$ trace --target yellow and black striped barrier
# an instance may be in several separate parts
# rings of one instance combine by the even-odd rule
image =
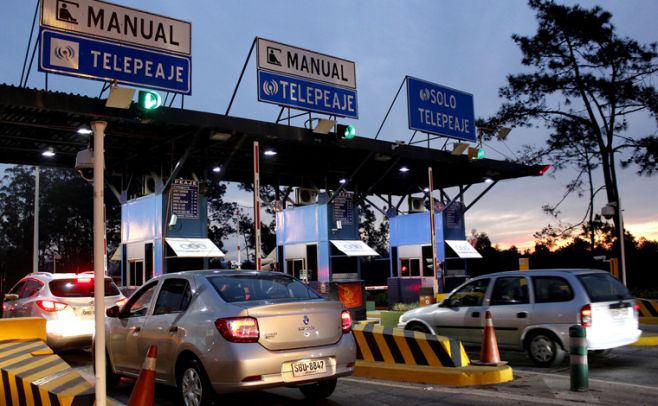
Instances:
[[[639,317],[648,318],[646,317],[658,318],[658,300],[639,299],[639,298],[635,300],[639,305]]]
[[[94,387],[57,355],[42,341],[34,340],[13,340],[0,342],[0,404],[10,406],[80,406],[93,405],[95,401]]]
[[[357,359],[370,362],[382,362],[390,364],[399,364],[419,366],[444,367],[460,367],[469,365],[470,361],[460,341],[418,332],[407,331],[397,328],[389,328],[371,324],[360,324],[353,327],[353,332],[357,345]]]

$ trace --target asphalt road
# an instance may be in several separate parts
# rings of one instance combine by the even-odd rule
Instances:
[[[500,358],[508,361],[513,369],[515,378],[512,382],[487,386],[458,388],[365,379],[353,377],[340,379],[335,392],[329,399],[317,404],[324,405],[355,405],[363,406],[374,405],[424,405],[441,403],[447,405],[478,405],[553,404],[557,405],[580,404],[608,404],[617,406],[621,404],[655,404],[658,397],[658,347],[623,347],[601,355],[589,356],[590,391],[585,393],[569,392],[569,362],[553,368],[536,368],[524,353],[503,351]],[[271,390],[221,396],[221,404],[278,405],[307,405],[308,403],[296,388],[281,388]],[[65,360],[88,376],[93,376],[90,351],[74,351],[61,354]],[[156,405],[168,406],[176,404],[177,393],[173,388],[158,385],[156,389]],[[125,378],[118,387],[108,392],[108,396],[127,404],[134,381]],[[472,359],[478,359],[477,348],[468,348],[467,352]]]

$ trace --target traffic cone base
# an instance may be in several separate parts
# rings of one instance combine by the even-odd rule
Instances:
[[[482,345],[481,347],[480,360],[470,362],[474,365],[483,366],[498,366],[507,364],[507,361],[501,361],[493,324],[492,316],[490,311],[486,311],[485,318],[485,325],[483,331]]]
[[[155,371],[157,355],[157,346],[151,345],[149,349],[138,378],[128,402],[128,406],[154,406],[155,375]]]

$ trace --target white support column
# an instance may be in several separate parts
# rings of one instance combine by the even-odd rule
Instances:
[[[39,259],[38,261],[39,253],[38,249],[39,239],[39,209],[40,179],[40,172],[39,166],[35,166],[35,185],[34,204],[33,229],[34,227],[33,236],[33,263],[32,272],[38,272],[39,268],[38,269]]]
[[[93,226],[94,280],[94,296],[95,326],[94,353],[96,386],[96,406],[106,406],[106,387],[105,330],[104,281],[105,277],[104,260],[105,245],[104,192],[104,139],[107,123],[103,121],[96,121],[91,123],[91,127],[94,133],[94,166],[93,199],[94,203],[93,216]]]
[[[254,140],[253,147],[254,173],[254,216],[255,238],[255,256],[256,270],[260,271],[261,267],[261,230],[260,207],[260,182],[259,175],[260,171],[259,164],[259,143]]]

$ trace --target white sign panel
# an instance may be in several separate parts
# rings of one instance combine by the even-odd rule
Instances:
[[[482,258],[478,251],[467,241],[463,240],[444,240],[455,252],[460,258]]]
[[[337,248],[348,256],[379,256],[379,254],[367,245],[361,240],[330,240]]]
[[[186,55],[191,55],[191,23],[114,4],[93,0],[42,0],[41,19],[41,26],[80,33],[94,37],[115,40],[119,42],[135,44],[154,49]]]
[[[172,249],[178,257],[224,257],[224,255],[214,243],[210,239],[204,238],[166,238],[166,242]]]
[[[257,38],[258,68],[317,81],[352,89],[356,89],[356,75],[354,62],[315,52],[264,39]]]

